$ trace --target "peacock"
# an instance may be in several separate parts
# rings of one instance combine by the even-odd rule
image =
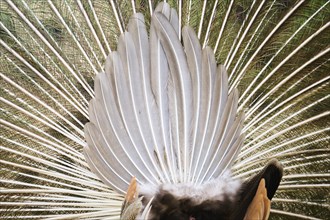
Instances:
[[[327,219],[330,215],[329,132],[330,126],[329,75],[330,69],[330,1],[258,0],[153,1],[77,0],[40,1],[26,0],[1,0],[0,5],[1,141],[0,165],[0,215],[1,219],[175,219],[199,220],[208,219]]]

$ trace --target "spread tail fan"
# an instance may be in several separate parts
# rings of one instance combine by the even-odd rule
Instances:
[[[106,71],[97,75],[95,81],[95,98],[91,100],[89,108],[90,120],[85,129],[85,133],[88,146],[85,151],[90,165],[104,182],[120,192],[124,192],[131,177],[135,176],[140,184],[149,183],[156,185],[163,183],[199,183],[212,178],[216,178],[231,164],[243,143],[242,126],[244,119],[242,115],[236,117],[238,93],[235,89],[228,95],[228,87],[227,74],[223,66],[217,67],[213,51],[208,47],[202,50],[195,32],[187,28],[184,37],[189,53],[185,52],[186,47],[182,45],[175,28],[178,24],[170,22],[179,20],[175,12],[169,8],[168,4],[161,4],[156,8],[151,21],[151,34],[149,46],[139,46],[142,42],[147,45],[149,41],[148,36],[142,30],[146,30],[145,25],[135,19],[143,15],[137,15],[133,17],[128,25],[132,31],[123,33],[119,39],[117,51],[111,52],[107,59]],[[153,70],[159,70],[156,84],[162,86],[153,86]],[[138,54],[144,54],[140,58],[146,60],[146,65],[139,61]],[[195,77],[191,74],[190,69],[194,71]],[[156,54],[150,59],[152,53]],[[197,97],[192,96],[197,93]]]
[[[8,219],[120,219],[198,219],[211,219],[216,216],[237,219],[325,219],[330,216],[328,195],[330,186],[329,163],[329,51],[330,1],[216,1],[172,1],[157,4],[152,1],[65,1],[4,0],[0,2],[0,68],[1,80],[0,217]]]

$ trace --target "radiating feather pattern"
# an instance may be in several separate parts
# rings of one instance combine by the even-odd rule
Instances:
[[[242,117],[235,122],[237,103],[237,91],[227,99],[228,93],[227,73],[223,67],[217,67],[213,51],[208,47],[202,50],[194,32],[188,27],[184,28],[183,35],[187,50],[178,37],[178,16],[167,4],[160,4],[151,18],[151,28],[150,45],[142,22],[136,20],[142,16],[138,14],[131,18],[128,32],[124,32],[119,39],[117,50],[109,54],[105,72],[98,75],[95,85],[95,98],[90,103],[90,112],[93,116],[87,125],[89,131],[91,126],[98,131],[86,132],[88,145],[95,146],[85,151],[91,160],[95,158],[102,158],[103,164],[93,163],[102,179],[104,175],[113,188],[124,191],[129,181],[128,176],[133,174],[141,184],[180,183],[194,183],[203,182],[206,176],[210,178],[217,178],[214,173],[221,175],[228,166],[220,166],[223,160],[232,161],[236,154],[243,141],[233,144],[241,135],[242,125]],[[112,176],[101,172],[109,166],[114,170]],[[107,152],[113,155],[106,158]],[[95,143],[92,139],[100,140]],[[104,134],[101,139],[99,133]],[[119,182],[117,178],[125,181]]]
[[[0,3],[1,130],[0,213],[2,217],[11,219],[54,218],[58,219],[83,218],[93,219],[108,218],[118,219],[122,198],[98,178],[87,164],[82,149],[85,145],[83,126],[89,120],[88,101],[94,97],[94,80],[105,64],[107,54],[116,50],[119,36],[125,29],[130,32],[129,23],[134,12],[141,12],[145,17],[144,21],[138,18],[149,34],[151,14],[155,13],[156,3],[151,1],[80,1],[32,1],[28,0],[18,1],[5,0]],[[326,219],[329,214],[328,202],[329,186],[329,111],[329,27],[329,1],[252,1],[167,1],[178,12],[179,24],[188,25],[197,33],[203,48],[208,45],[214,50],[217,64],[226,64],[229,79],[228,88],[230,92],[237,86],[239,95],[238,109],[245,112],[245,122],[243,127],[246,137],[238,157],[234,162],[234,176],[245,178],[257,172],[267,160],[275,156],[284,166],[284,176],[280,187],[272,201],[270,219],[306,219],[313,218]],[[168,164],[163,164],[165,169],[158,169],[164,180],[172,179]],[[161,131],[160,126],[153,126],[153,134]],[[117,166],[128,174],[123,163]],[[157,109],[155,103],[150,108]],[[152,136],[154,140],[161,135]],[[192,163],[190,170],[195,170]],[[156,124],[161,120],[153,120]]]

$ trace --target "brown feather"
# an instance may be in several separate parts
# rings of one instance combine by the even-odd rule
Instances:
[[[263,177],[260,182],[256,193],[250,205],[249,206],[245,216],[244,220],[248,220],[252,219],[257,220],[267,220],[269,216],[270,210],[270,201],[267,196],[267,192],[265,180]]]

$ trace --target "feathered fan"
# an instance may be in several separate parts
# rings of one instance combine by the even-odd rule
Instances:
[[[326,219],[329,214],[329,79],[330,1],[171,1],[167,4],[148,1],[23,1],[0,1],[1,89],[1,126],[0,217],[7,219],[157,219],[161,220],[246,219]]]
[[[150,213],[144,219],[164,220],[203,219],[243,219],[247,209],[254,197],[263,196],[256,193],[260,180],[266,181],[262,186],[267,193],[266,200],[270,200],[276,191],[282,176],[281,166],[275,161],[271,163],[259,174],[248,182],[242,185],[236,180],[232,179],[227,172],[240,149],[244,139],[241,133],[244,115],[236,116],[238,93],[235,89],[228,96],[228,86],[227,75],[224,65],[217,66],[213,51],[208,46],[202,50],[197,36],[189,26],[182,29],[183,48],[179,38],[179,21],[176,11],[167,4],[159,4],[152,15],[149,41],[142,14],[136,14],[130,19],[127,32],[123,33],[119,39],[117,50],[108,56],[104,72],[97,74],[95,81],[95,98],[90,102],[89,111],[91,122],[86,125],[85,132],[88,145],[85,149],[87,162],[92,169],[104,182],[120,192],[124,192],[130,179],[135,175],[140,184],[142,200],[145,206],[151,201]],[[262,199],[257,210],[262,213],[260,219],[264,219],[268,217],[269,204],[265,204]]]

